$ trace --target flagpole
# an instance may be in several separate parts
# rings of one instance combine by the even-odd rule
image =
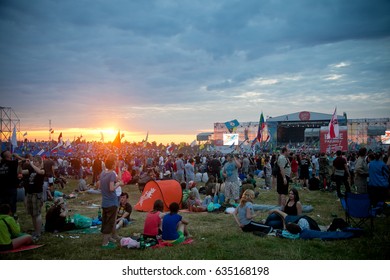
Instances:
[[[52,131],[51,124],[51,120],[49,120],[49,150],[48,148],[49,152],[49,158],[51,155],[51,137]]]

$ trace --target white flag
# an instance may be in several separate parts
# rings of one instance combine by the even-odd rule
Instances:
[[[16,147],[17,149],[17,139],[16,130],[16,126],[14,126],[11,140],[12,147],[13,151]]]
[[[189,145],[192,147],[194,147],[196,144],[196,140],[195,140]]]

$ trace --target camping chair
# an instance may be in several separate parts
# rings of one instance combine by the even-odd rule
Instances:
[[[345,193],[345,197],[341,198],[340,200],[346,216],[346,222],[352,226],[357,227],[361,227],[370,221],[370,230],[373,231],[374,227],[374,219],[376,216],[376,208],[372,208],[370,199],[368,194],[363,194]]]

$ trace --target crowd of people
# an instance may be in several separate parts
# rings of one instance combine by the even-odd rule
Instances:
[[[368,151],[363,148],[356,152],[344,153],[340,151],[330,153],[312,154],[290,152],[287,147],[283,147],[279,153],[244,154],[237,150],[225,155],[217,152],[169,153],[159,149],[140,147],[133,149],[110,150],[100,144],[97,149],[67,157],[22,155],[5,151],[1,152],[0,177],[0,204],[5,215],[17,219],[17,188],[24,188],[27,213],[31,216],[34,229],[30,237],[16,240],[15,233],[10,233],[7,227],[1,226],[0,249],[18,246],[21,241],[28,243],[41,237],[43,221],[41,208],[46,200],[52,200],[54,205],[47,219],[54,219],[57,226],[53,228],[47,227],[48,231],[65,230],[63,219],[67,216],[62,193],[58,191],[66,182],[69,177],[80,180],[77,191],[86,191],[91,190],[101,194],[103,248],[115,247],[114,241],[121,239],[117,233],[118,229],[128,224],[132,209],[127,200],[129,194],[122,192],[122,187],[127,184],[137,184],[141,193],[147,181],[173,179],[181,183],[183,191],[183,204],[191,211],[205,211],[207,204],[202,204],[196,182],[204,182],[207,202],[214,201],[222,195],[224,204],[237,206],[234,214],[237,222],[243,231],[270,232],[280,220],[272,213],[264,224],[253,221],[255,215],[251,204],[256,196],[256,177],[264,181],[264,189],[277,191],[277,204],[286,215],[298,216],[303,213],[296,187],[311,190],[320,190],[335,191],[339,197],[344,196],[343,189],[347,192],[369,193],[374,205],[389,195],[389,160],[390,147],[387,153]],[[161,205],[157,204],[146,220],[151,222],[145,226],[145,236],[161,235],[161,239],[181,243],[188,234],[188,222],[178,214],[180,205],[170,205],[170,214],[162,215]],[[56,220],[52,216],[61,218]]]

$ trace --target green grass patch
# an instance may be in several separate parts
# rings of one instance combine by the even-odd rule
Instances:
[[[120,248],[105,251],[100,248],[102,238],[100,233],[90,234],[60,233],[56,234],[44,233],[38,244],[46,244],[40,249],[5,255],[0,255],[2,259],[67,260],[124,260],[139,259],[162,260],[217,260],[221,259],[232,260],[248,259],[281,260],[331,260],[390,259],[390,248],[389,217],[375,219],[375,232],[360,237],[348,240],[332,241],[310,240],[288,240],[270,236],[263,238],[241,231],[236,224],[232,215],[221,213],[181,213],[190,222],[189,230],[195,241],[189,245],[178,245],[171,247],[144,250]],[[305,205],[310,205],[314,206],[314,211],[308,214],[321,225],[329,225],[335,216],[344,218],[344,214],[339,201],[333,193],[300,190],[301,202]],[[66,200],[73,214],[77,213],[90,217],[96,217],[98,209],[90,207],[94,204],[101,205],[101,195],[82,193],[77,198]],[[124,237],[133,235],[142,232],[146,213],[134,211],[131,216],[135,221],[127,227],[120,229],[119,234]],[[269,191],[259,190],[260,194],[254,203],[275,205],[277,201],[277,193],[273,190]],[[18,209],[19,221],[23,231],[28,232],[32,230],[31,218],[27,216],[23,203],[18,203]],[[135,185],[124,186],[124,191],[129,192],[129,201],[134,206],[141,195]],[[69,195],[77,186],[77,181],[70,178],[63,192]],[[269,213],[261,212],[257,220],[265,219]]]

